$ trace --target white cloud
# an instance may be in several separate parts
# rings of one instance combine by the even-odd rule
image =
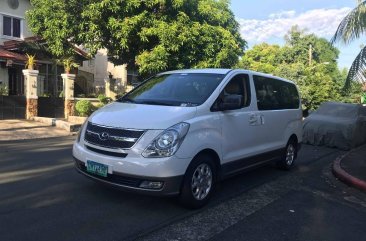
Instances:
[[[351,11],[351,8],[344,7],[346,8],[334,9],[316,9],[298,14],[294,11],[286,11],[270,14],[268,18],[264,20],[250,19],[237,19],[241,27],[240,31],[244,39],[254,43],[266,41],[272,38],[282,38],[290,30],[293,25],[297,25],[302,29],[306,29],[310,32],[322,37],[329,37],[333,35],[342,19]]]
[[[269,15],[269,18],[291,18],[295,16],[296,12],[297,11],[291,10],[289,11],[282,11],[277,13],[273,13]]]

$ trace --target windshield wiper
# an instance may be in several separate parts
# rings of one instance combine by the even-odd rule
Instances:
[[[118,102],[127,103],[141,104],[154,105],[171,106],[177,106],[174,104],[168,103],[163,101],[151,100],[140,100],[136,101],[132,99],[126,97],[124,98],[120,98],[118,101]]]
[[[176,106],[176,105],[169,103],[161,101],[151,100],[145,100],[138,103],[141,104],[156,105],[171,106]]]

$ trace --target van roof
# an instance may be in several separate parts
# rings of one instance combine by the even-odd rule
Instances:
[[[211,68],[208,68],[204,69],[186,69],[170,71],[162,73],[162,74],[166,74],[183,73],[203,73],[220,74],[226,74],[232,70],[233,69],[227,69]]]
[[[161,73],[162,74],[167,74],[186,73],[198,73],[217,74],[227,74],[231,71],[235,71],[236,70],[245,72],[249,74],[255,74],[259,75],[273,78],[288,82],[293,83],[293,81],[289,80],[276,76],[269,74],[259,72],[243,69],[229,69],[211,68],[208,68],[204,69],[186,69],[169,71]]]

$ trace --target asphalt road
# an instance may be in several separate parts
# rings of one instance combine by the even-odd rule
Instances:
[[[330,172],[330,165],[333,159],[343,153],[333,149],[304,146],[300,153],[296,168],[292,172],[279,171],[272,164],[224,181],[208,206],[200,210],[193,211],[182,208],[174,198],[159,198],[127,193],[100,185],[78,174],[74,169],[71,155],[72,137],[59,138],[27,141],[0,142],[0,240],[168,240],[204,240],[208,239],[221,240],[335,240],[346,237],[350,240],[361,240],[354,237],[366,237],[366,231],[357,232],[361,224],[366,224],[366,198],[364,194],[346,187],[333,178]],[[335,217],[348,222],[346,232],[339,228],[344,228],[342,221],[334,222]],[[345,236],[349,230],[350,236]],[[335,226],[330,225],[333,220]]]

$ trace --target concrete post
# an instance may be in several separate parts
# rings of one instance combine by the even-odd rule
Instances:
[[[76,76],[75,74],[61,74],[64,84],[64,96],[65,100],[64,111],[65,118],[67,118],[74,115],[75,102],[74,95],[74,84]]]
[[[116,89],[116,80],[114,79],[108,78],[110,79],[105,79],[105,93],[106,97],[109,97],[113,99],[114,101],[116,98],[116,94],[117,96]]]
[[[123,65],[122,72],[122,84],[124,88],[125,89],[127,85],[128,73],[127,69],[127,65]]]
[[[26,119],[31,119],[32,117],[36,117],[38,114],[38,105],[37,86],[38,86],[37,82],[39,71],[37,70],[33,70],[25,69],[23,70],[25,90],[26,100]]]

